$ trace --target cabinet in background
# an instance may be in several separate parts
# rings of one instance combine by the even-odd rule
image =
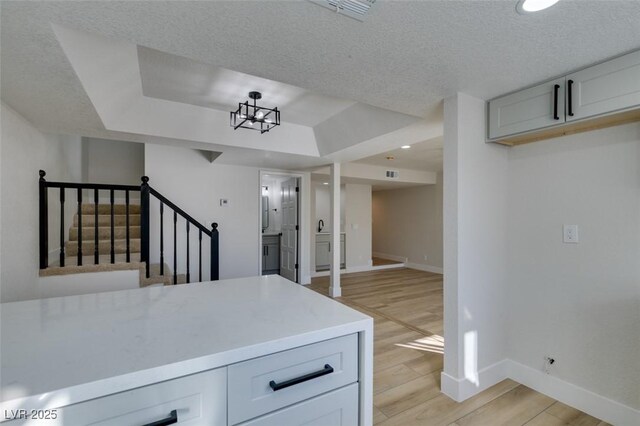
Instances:
[[[279,274],[280,254],[280,235],[262,235],[262,275]]]
[[[322,233],[324,234],[316,234],[316,252],[315,259],[316,271],[327,270],[330,268],[330,263],[332,254],[331,235]],[[340,239],[340,268],[343,269],[346,267],[346,243],[345,234],[341,232]]]

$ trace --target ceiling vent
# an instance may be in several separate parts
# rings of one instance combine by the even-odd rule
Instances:
[[[360,21],[364,21],[365,16],[376,0],[308,0],[314,3],[326,7],[336,12]]]
[[[386,173],[386,177],[389,178],[394,178],[394,179],[399,177],[399,172],[397,171],[391,170],[387,170]]]

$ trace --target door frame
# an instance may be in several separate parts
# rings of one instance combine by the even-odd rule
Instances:
[[[311,221],[310,214],[310,188],[311,176],[310,172],[281,170],[279,169],[260,169],[256,189],[256,194],[258,203],[256,231],[260,237],[256,252],[260,275],[262,271],[262,225],[261,221],[262,201],[262,182],[264,175],[275,175],[285,177],[294,177],[299,179],[299,184],[300,190],[298,194],[298,224],[299,228],[298,233],[297,256],[299,266],[298,269],[296,283],[304,285],[309,284],[311,279],[310,262],[310,241],[311,237],[310,230]]]

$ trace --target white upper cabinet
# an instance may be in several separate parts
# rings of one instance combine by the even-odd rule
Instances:
[[[515,145],[558,136],[640,120],[640,50],[584,69],[549,82],[488,101],[488,139],[509,145]]]
[[[495,99],[489,102],[489,138],[493,139],[543,128],[565,122],[565,79],[561,78]]]
[[[566,76],[567,86],[567,121],[572,121],[640,106],[640,51],[637,51]]]

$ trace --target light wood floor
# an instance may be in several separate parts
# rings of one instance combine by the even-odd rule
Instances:
[[[504,425],[555,426],[560,425],[603,426],[607,424],[511,380],[506,380],[461,403],[457,403],[440,392],[440,375],[443,364],[443,288],[442,275],[403,268],[342,275],[342,297],[337,300],[374,318],[374,424],[386,426],[437,425],[467,426],[472,425]],[[309,288],[327,296],[329,282],[327,276],[313,279]]]

